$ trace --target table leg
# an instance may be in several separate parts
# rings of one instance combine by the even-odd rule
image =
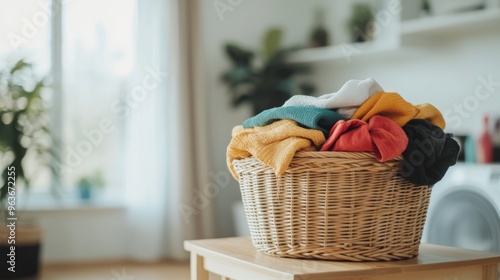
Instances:
[[[190,262],[190,266],[191,280],[208,280],[209,278],[209,272],[205,269],[204,264],[204,258],[192,252],[191,251]]]
[[[483,265],[483,280],[498,280],[498,265],[496,264],[491,264],[487,265]]]

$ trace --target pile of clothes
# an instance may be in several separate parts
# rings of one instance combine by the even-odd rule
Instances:
[[[291,97],[283,106],[267,110],[247,120],[243,124],[233,128],[231,141],[227,149],[227,164],[234,178],[239,179],[232,165],[233,160],[241,159],[253,156],[271,168],[277,176],[283,175],[297,151],[325,151],[372,152],[378,162],[382,162],[390,160],[402,155],[403,159],[399,174],[409,181],[417,185],[433,185],[443,177],[449,167],[455,164],[460,149],[458,143],[453,139],[451,134],[444,133],[445,121],[439,110],[430,104],[414,105],[406,101],[397,93],[387,92],[372,78],[362,80],[351,80],[344,84],[339,91],[317,97],[298,95]]]

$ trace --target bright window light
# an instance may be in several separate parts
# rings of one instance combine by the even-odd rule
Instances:
[[[120,120],[116,114],[112,112],[112,104],[126,94],[127,85],[136,66],[136,47],[137,39],[136,24],[137,0],[108,0],[104,1],[92,0],[0,0],[0,70],[23,58],[33,64],[39,77],[51,77],[53,57],[62,62],[61,92],[54,92],[53,96],[56,100],[49,99],[52,107],[60,105],[61,117],[60,125],[56,122],[56,130],[61,132],[61,142],[62,164],[68,167],[58,176],[65,193],[75,193],[79,180],[86,176],[91,176],[97,172],[102,174],[107,189],[119,189],[123,184],[123,152],[125,120]],[[32,183],[31,188],[33,192],[48,192],[53,185],[52,174],[47,170],[39,170],[40,175]],[[54,34],[53,22],[61,18],[61,34]],[[62,3],[59,10],[51,11],[54,2]],[[36,166],[36,162],[26,162],[27,166]],[[52,53],[60,48],[61,53]]]

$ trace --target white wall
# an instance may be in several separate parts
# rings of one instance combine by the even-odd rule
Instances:
[[[492,75],[495,81],[500,81],[500,29],[493,27],[487,30],[477,30],[446,36],[405,40],[400,51],[354,57],[350,63],[343,61],[325,62],[314,64],[314,80],[318,88],[318,94],[336,91],[347,79],[373,77],[388,91],[400,92],[404,98],[413,103],[431,103],[438,107],[443,113],[453,109],[453,104],[462,104],[478,85],[478,77]],[[222,51],[224,42],[233,41],[250,48],[256,49],[263,33],[269,28],[275,26],[283,28],[285,36],[284,42],[287,46],[305,43],[314,22],[313,16],[317,7],[323,7],[334,43],[342,43],[349,40],[343,24],[349,13],[350,2],[319,0],[310,1],[290,0],[243,0],[241,4],[226,12],[220,18],[213,5],[214,1],[202,1],[202,10],[204,39],[203,50],[205,58],[206,92],[209,102],[207,119],[209,130],[208,140],[211,148],[211,166],[213,171],[227,170],[225,159],[225,150],[230,138],[231,128],[243,122],[251,113],[248,107],[235,109],[229,106],[229,96],[225,87],[220,81],[221,73],[228,68],[228,62]],[[235,235],[231,205],[241,197],[235,180],[232,185],[224,190],[213,202],[216,208],[218,235],[223,236]],[[493,112],[500,116],[500,87],[486,100],[481,102],[468,118],[461,118],[463,123],[454,131],[478,133],[480,121],[483,114]],[[457,116],[453,112],[448,116]]]

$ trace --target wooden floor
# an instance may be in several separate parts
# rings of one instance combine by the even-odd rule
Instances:
[[[168,262],[148,263],[124,262],[107,263],[77,264],[43,265],[41,271],[40,276],[35,279],[44,280],[132,280],[163,280],[167,279],[178,280],[189,280],[189,262],[181,263]]]

